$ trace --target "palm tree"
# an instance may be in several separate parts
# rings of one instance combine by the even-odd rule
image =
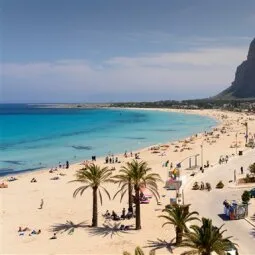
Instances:
[[[157,182],[162,181],[159,175],[155,173],[150,173],[151,169],[148,166],[147,162],[142,161],[138,162],[137,160],[132,160],[134,161],[128,162],[120,170],[120,174],[114,176],[115,182],[119,183],[119,189],[114,197],[120,193],[121,195],[121,200],[128,190],[132,195],[132,188],[130,192],[131,187],[134,189],[135,193],[136,215],[136,230],[141,229],[141,225],[140,204],[140,191],[141,187],[145,187],[156,197],[157,201],[159,197]]]
[[[200,220],[194,215],[198,215],[198,212],[194,211],[194,212],[189,213],[189,205],[176,205],[172,208],[164,209],[163,212],[165,212],[169,215],[160,215],[159,217],[168,220],[161,226],[164,226],[168,224],[174,225],[175,226],[176,238],[176,245],[179,245],[182,241],[183,236],[183,232],[187,232],[188,230],[186,223],[195,220]]]
[[[137,246],[135,250],[135,255],[145,255],[145,254],[142,249],[138,246]],[[155,250],[151,250],[149,253],[149,255],[155,255],[155,253],[156,255]],[[125,252],[124,250],[123,255],[130,255],[132,254],[126,251]]]
[[[190,251],[182,253],[182,255],[196,254],[203,255],[209,255],[213,252],[220,255],[225,254],[226,249],[230,248],[231,246],[235,246],[235,244],[233,244],[229,239],[232,237],[223,238],[223,234],[226,230],[221,231],[221,229],[223,225],[219,228],[216,227],[212,225],[212,220],[210,219],[202,218],[202,226],[200,227],[196,225],[192,225],[191,227],[191,231],[184,234],[185,239],[183,241],[181,245],[182,246],[193,248]]]
[[[98,205],[97,207],[98,194],[99,192],[99,196],[101,204],[102,206],[102,198],[101,189],[106,193],[109,199],[111,199],[109,193],[102,185],[106,183],[113,182],[111,178],[112,173],[113,172],[106,167],[100,168],[100,166],[96,165],[93,163],[86,165],[86,168],[79,169],[76,173],[76,179],[70,182],[77,182],[84,183],[85,185],[78,188],[74,191],[73,196],[74,198],[78,194],[83,195],[84,191],[90,188],[92,189],[93,203],[92,223],[92,227],[97,227],[98,225]]]

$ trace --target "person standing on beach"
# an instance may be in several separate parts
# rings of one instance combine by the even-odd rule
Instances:
[[[42,198],[41,201],[39,209],[42,209],[44,204],[44,200]]]

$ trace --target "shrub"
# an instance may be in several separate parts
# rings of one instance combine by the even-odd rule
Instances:
[[[207,190],[210,191],[211,191],[211,184],[210,183],[206,183],[206,185],[205,185]]]
[[[255,163],[254,163],[250,165],[249,168],[250,173],[255,174]]]
[[[195,190],[199,190],[200,189],[200,185],[199,187],[198,182],[195,182],[192,189]]]
[[[255,176],[250,175],[252,174],[247,174],[245,180],[246,183],[251,183],[255,182]]]
[[[221,189],[225,186],[224,185],[222,181],[219,181],[219,182],[216,186],[217,189]]]
[[[248,203],[250,199],[250,195],[249,191],[245,190],[247,191],[244,191],[241,197],[244,204],[247,204]]]

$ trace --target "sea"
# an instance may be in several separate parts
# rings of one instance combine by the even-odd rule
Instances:
[[[193,134],[209,130],[217,124],[216,120],[211,118],[198,115],[152,110],[142,110],[102,108],[52,108],[26,104],[0,104],[0,175],[15,174],[21,172],[30,171],[58,166],[59,162],[63,164],[67,161],[74,163],[83,161],[89,159],[93,156],[97,157],[120,153],[129,152],[156,144],[182,139]]]

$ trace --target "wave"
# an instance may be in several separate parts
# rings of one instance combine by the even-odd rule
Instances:
[[[36,167],[23,169],[16,170],[9,168],[0,168],[0,176],[4,176],[10,174],[16,174],[20,173],[33,171],[38,170],[44,168],[46,168],[46,166],[41,165],[40,167]]]
[[[18,161],[12,160],[4,160],[0,161],[0,162],[5,163],[16,165],[24,165],[24,163],[25,162],[21,161],[16,160]],[[1,171],[1,167],[0,169]]]
[[[122,137],[125,139],[138,140],[146,140],[146,138],[144,137]]]
[[[77,150],[92,150],[93,147],[91,146],[76,146],[75,145],[71,146],[71,147]]]

